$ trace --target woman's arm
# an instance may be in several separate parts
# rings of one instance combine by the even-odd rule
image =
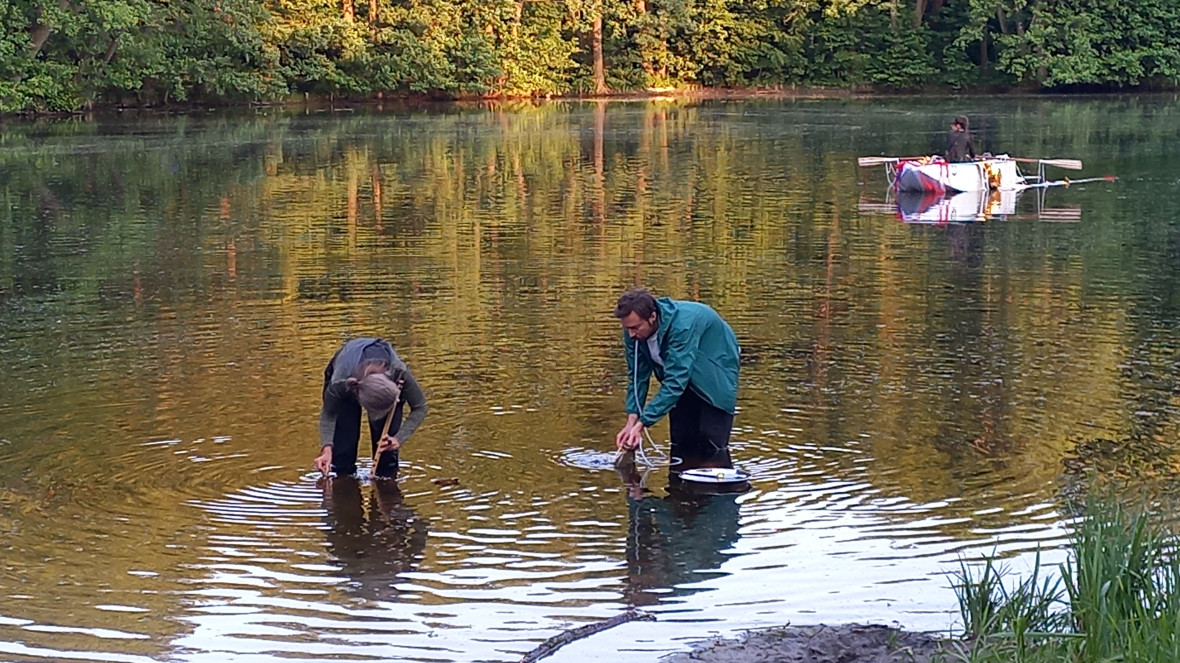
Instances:
[[[400,442],[404,443],[420,425],[426,416],[429,408],[422,389],[410,372],[406,371],[404,375],[404,383],[402,387],[402,398],[411,409],[410,413],[399,429],[396,437]]]

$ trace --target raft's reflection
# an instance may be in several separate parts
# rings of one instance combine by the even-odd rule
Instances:
[[[739,537],[739,512],[738,495],[749,489],[748,483],[708,485],[679,480],[678,471],[704,466],[733,467],[726,450],[724,462],[714,457],[711,463],[695,458],[684,459],[669,471],[668,495],[660,498],[644,488],[645,474],[632,462],[623,462],[616,468],[628,489],[629,527],[626,551],[628,569],[624,593],[629,604],[639,606],[655,604],[668,596],[686,595],[698,590],[689,585],[723,573],[718,571]]]
[[[327,539],[332,556],[341,564],[343,572],[352,579],[351,585],[357,595],[374,601],[396,597],[397,575],[412,569],[424,553],[428,534],[427,523],[405,504],[397,482],[389,480],[375,480],[369,490],[368,509],[365,508],[361,482],[355,477],[335,477],[324,486],[324,507],[327,512]]]

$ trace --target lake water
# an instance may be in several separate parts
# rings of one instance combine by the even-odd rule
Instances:
[[[1180,213],[1180,103],[1175,96],[1083,98],[665,101],[186,115],[3,124],[0,134],[0,592],[0,657],[13,661],[512,661],[559,631],[640,607],[657,615],[574,643],[548,661],[650,661],[710,634],[784,623],[878,622],[946,632],[958,619],[949,577],[963,561],[998,552],[1019,570],[1043,547],[1046,561],[1062,560],[1072,497],[1093,470],[1166,494],[1180,469]],[[732,454],[753,476],[751,491],[736,497],[671,493],[666,469],[652,470],[639,500],[593,454],[612,450],[627,378],[613,300],[633,284],[711,304],[735,327],[745,354]],[[405,447],[397,488],[341,479],[319,487],[312,467],[323,366],[346,337],[374,334],[391,339],[428,393],[431,415]],[[1048,170],[1050,178],[1116,175],[1121,179],[1027,193],[978,223],[903,223],[887,193],[883,169],[858,170],[856,156],[921,154],[940,147],[951,116],[969,113],[980,149],[1022,156],[1082,158],[1083,172]]]

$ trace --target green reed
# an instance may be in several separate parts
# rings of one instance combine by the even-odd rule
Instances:
[[[1067,661],[1073,663],[1157,663],[1180,661],[1180,572],[1175,535],[1156,518],[1144,511],[1133,512],[1114,500],[1092,500],[1074,526],[1067,561],[1059,565],[1056,579],[1045,578],[1038,553],[1031,576],[1014,582],[1010,570],[992,557],[975,566],[962,563],[953,583],[966,635],[954,657],[970,663],[1017,662],[1033,663]]]

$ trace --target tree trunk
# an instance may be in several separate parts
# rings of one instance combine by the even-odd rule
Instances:
[[[647,79],[644,84],[650,85],[654,78],[654,67],[648,54],[641,43],[638,48],[640,59],[640,64],[646,74]],[[647,13],[647,5],[646,0],[636,0],[635,6],[639,27],[637,31],[642,35],[646,30],[645,22],[644,18]]]
[[[104,55],[103,62],[104,65],[109,64],[115,55],[117,50],[118,42],[118,34],[112,36],[107,49]]]
[[[1036,66],[1035,75],[1035,79],[1038,84],[1043,86],[1048,77],[1048,69],[1044,64],[1040,64]],[[1037,61],[1042,63],[1046,61],[1043,45],[1038,45],[1033,49],[1037,57]],[[1025,26],[1017,19],[1016,26],[1016,34],[1022,37],[1026,34]],[[1029,21],[1028,28],[1031,29],[1036,19],[1036,15]],[[1023,46],[1021,50],[1027,52],[1027,47]]]
[[[36,8],[34,12],[33,24],[29,27],[30,43],[30,58],[36,57],[48,39],[51,34],[51,29],[46,25],[41,22],[42,12],[41,8]],[[58,0],[58,6],[62,11],[70,7],[69,0]]]
[[[343,0],[343,16],[345,19],[350,21],[355,19],[355,7],[354,0]]]
[[[987,32],[985,31],[980,40],[980,68],[982,76],[986,76],[988,72],[988,57],[987,36]]]
[[[912,27],[916,29],[921,26],[922,19],[925,13],[927,4],[926,0],[916,0]]]
[[[375,27],[379,17],[379,0],[369,0],[368,21],[369,25]]]
[[[591,45],[593,64],[594,94],[604,94],[609,92],[606,82],[603,49],[603,7],[601,2],[596,2],[594,6],[594,13],[592,18]]]
[[[29,31],[30,37],[30,57],[36,57],[48,39],[51,33],[50,28],[39,21],[30,27]]]

